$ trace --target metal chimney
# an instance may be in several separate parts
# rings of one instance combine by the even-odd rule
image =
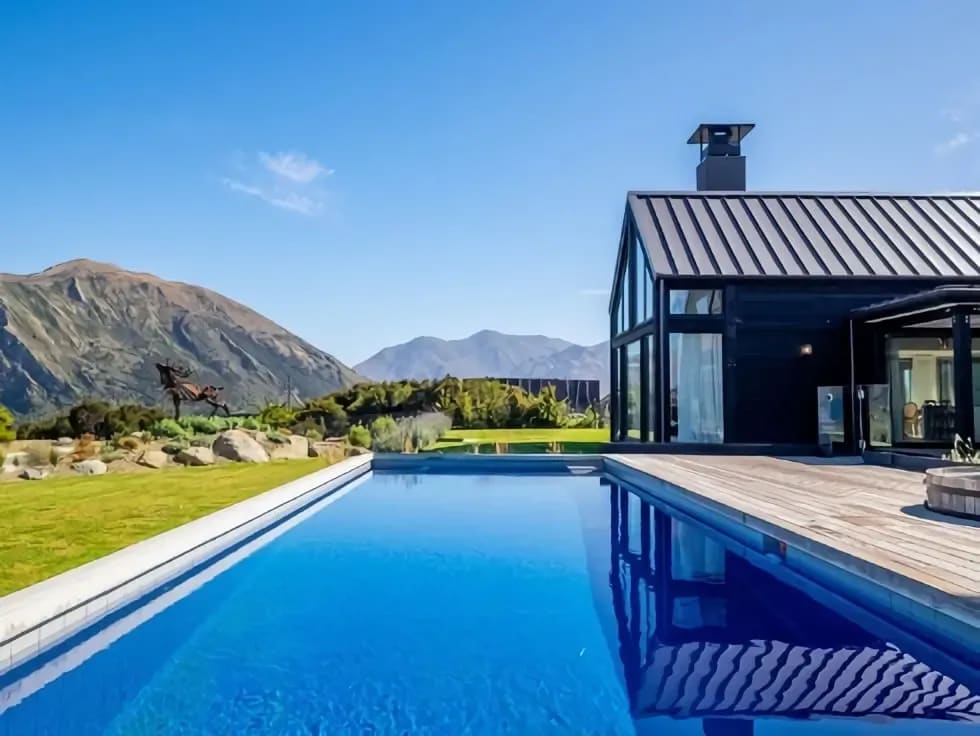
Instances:
[[[754,128],[754,124],[745,123],[737,124],[720,124],[702,123],[689,138],[688,143],[700,145],[700,161],[697,167],[697,191],[746,191],[745,157],[741,154],[740,145],[742,140]]]

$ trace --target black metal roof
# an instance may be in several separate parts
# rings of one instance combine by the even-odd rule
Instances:
[[[980,193],[933,195],[897,195],[852,193],[660,192],[630,192],[627,203],[656,276],[746,277],[980,277]]]

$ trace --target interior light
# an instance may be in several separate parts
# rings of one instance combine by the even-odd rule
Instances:
[[[807,343],[800,346],[800,355],[807,356],[812,355],[813,351],[812,344]]]

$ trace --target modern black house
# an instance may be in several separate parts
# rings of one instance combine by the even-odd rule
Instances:
[[[867,193],[747,192],[742,143],[752,124],[702,124],[687,141],[700,147],[696,192],[632,192],[628,194],[609,309],[611,338],[611,409],[613,440],[625,442],[816,446],[830,443],[852,450],[869,446],[949,447],[955,433],[973,438],[980,423],[980,342],[976,342],[980,309],[980,194],[901,195]]]

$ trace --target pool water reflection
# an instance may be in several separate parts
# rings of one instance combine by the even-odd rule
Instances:
[[[863,733],[884,720],[907,733],[933,734],[944,725],[963,727],[980,723],[980,702],[974,682],[969,688],[752,565],[691,524],[682,522],[640,500],[625,488],[612,483],[609,493],[610,566],[608,583],[616,624],[616,643],[631,711],[638,724],[651,717],[700,720],[704,734],[753,734],[798,732]],[[772,719],[808,719],[798,725]],[[844,719],[832,726],[822,719]]]

